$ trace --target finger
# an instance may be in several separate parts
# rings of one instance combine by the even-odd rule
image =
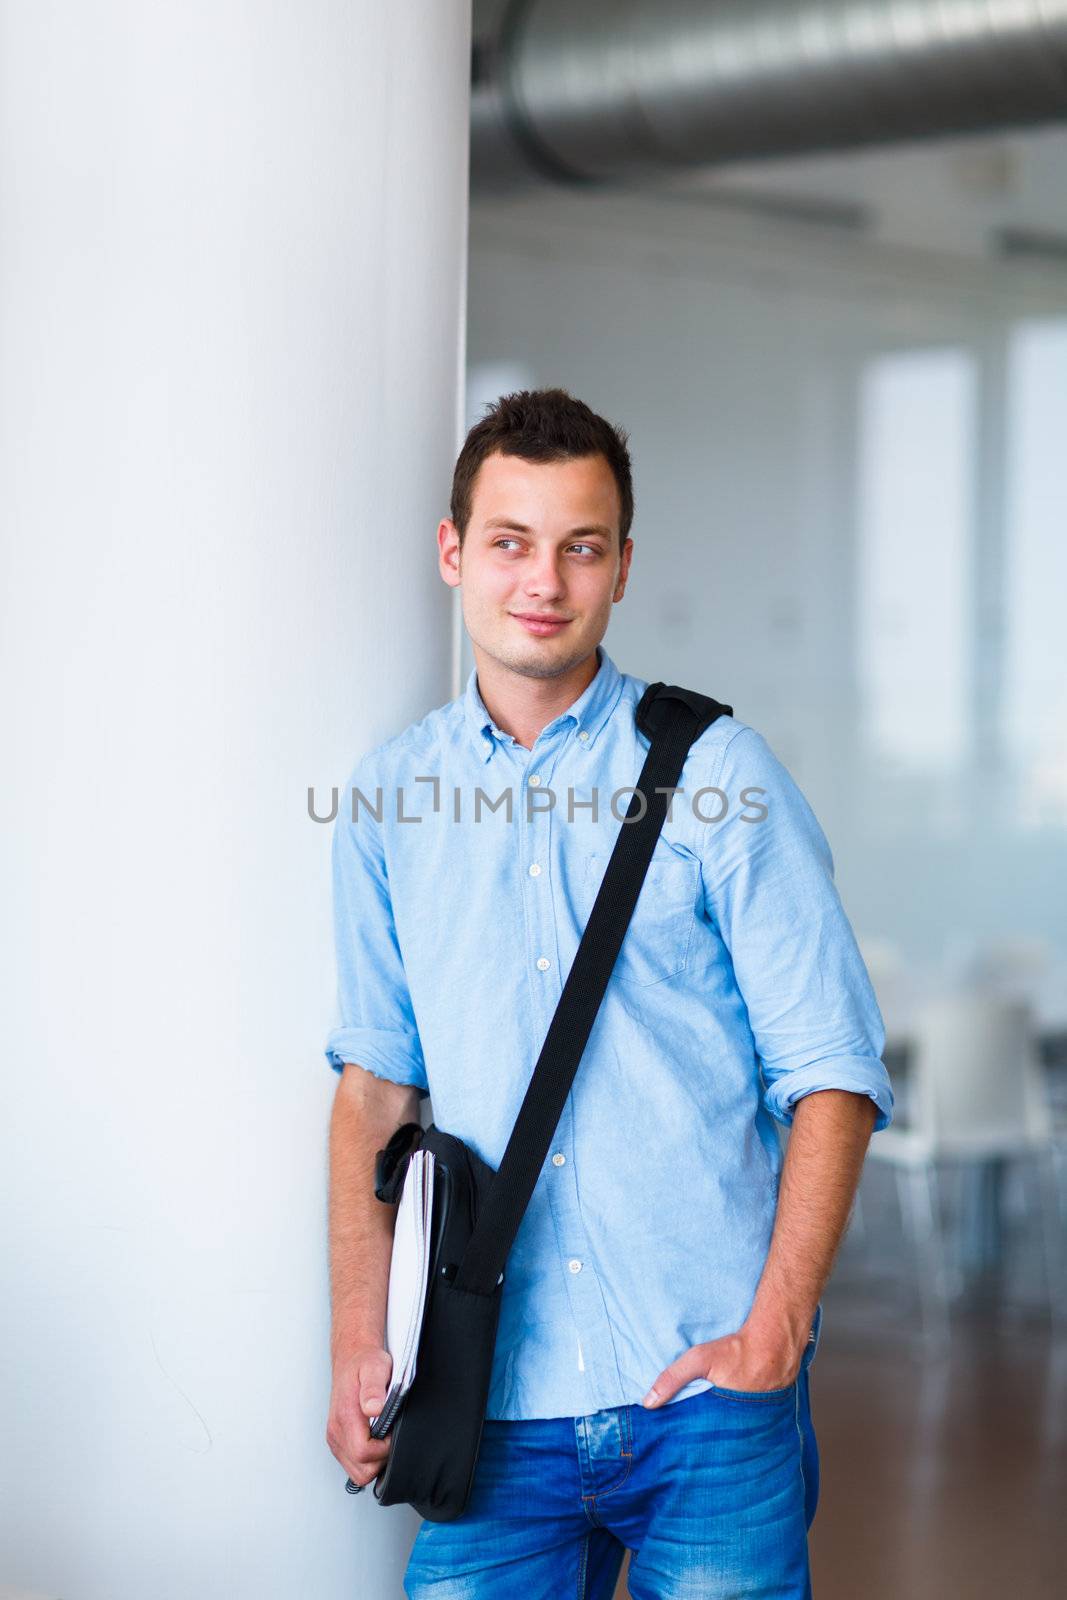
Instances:
[[[333,1449],[333,1454],[349,1476],[356,1483],[364,1485],[377,1476],[384,1466],[387,1449],[383,1455],[376,1449],[370,1459],[364,1447],[357,1447],[356,1452],[349,1448]],[[371,1441],[376,1447],[379,1441]],[[388,1441],[381,1441],[387,1447]]]
[[[379,1357],[366,1360],[360,1368],[360,1408],[367,1417],[379,1415],[384,1405],[392,1374],[392,1362],[387,1353],[382,1353]]]
[[[365,1464],[357,1462],[353,1456],[346,1450],[337,1445],[330,1443],[330,1449],[336,1460],[351,1480],[359,1485],[362,1481],[362,1474]]]
[[[364,1469],[371,1465],[376,1473],[380,1469],[389,1453],[391,1441],[388,1435],[383,1439],[372,1438],[368,1433],[365,1421],[356,1414],[349,1426],[337,1429],[332,1426],[327,1434],[327,1442],[336,1459],[352,1476],[354,1468]]]
[[[384,1438],[377,1438],[369,1434],[366,1423],[363,1419],[358,1419],[347,1442],[359,1461],[382,1461],[390,1449],[390,1439],[388,1435]]]
[[[642,1403],[647,1408],[651,1409],[666,1402],[690,1381],[699,1376],[702,1363],[699,1350],[695,1346],[669,1365],[654,1381]]]

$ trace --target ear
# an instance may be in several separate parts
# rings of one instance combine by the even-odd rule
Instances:
[[[451,588],[459,587],[460,583],[461,549],[458,529],[450,519],[443,519],[438,526],[439,572],[441,577]]]
[[[624,595],[632,557],[633,545],[633,539],[629,537],[624,542],[621,558],[619,576],[613,596],[613,602],[616,603],[622,599]]]

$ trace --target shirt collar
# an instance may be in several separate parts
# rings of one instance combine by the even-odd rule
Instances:
[[[599,664],[597,672],[581,694],[567,710],[552,720],[542,731],[549,732],[566,722],[574,722],[576,735],[584,748],[590,749],[617,704],[623,685],[622,675],[602,645],[597,645]],[[482,760],[488,760],[495,747],[495,740],[509,738],[493,722],[478,691],[476,666],[470,673],[463,697],[463,710]]]

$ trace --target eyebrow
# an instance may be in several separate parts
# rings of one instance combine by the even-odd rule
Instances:
[[[615,531],[603,524],[592,524],[572,528],[565,536],[568,540],[576,537],[598,534],[610,539]],[[531,528],[515,521],[504,518],[489,518],[484,526],[485,530],[496,529],[503,529],[528,535],[533,532]]]

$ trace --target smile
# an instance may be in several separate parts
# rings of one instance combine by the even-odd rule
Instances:
[[[512,614],[515,620],[519,622],[528,632],[538,635],[551,635],[561,630],[571,619],[559,619],[553,618],[541,619],[534,616],[525,616],[521,614]]]

